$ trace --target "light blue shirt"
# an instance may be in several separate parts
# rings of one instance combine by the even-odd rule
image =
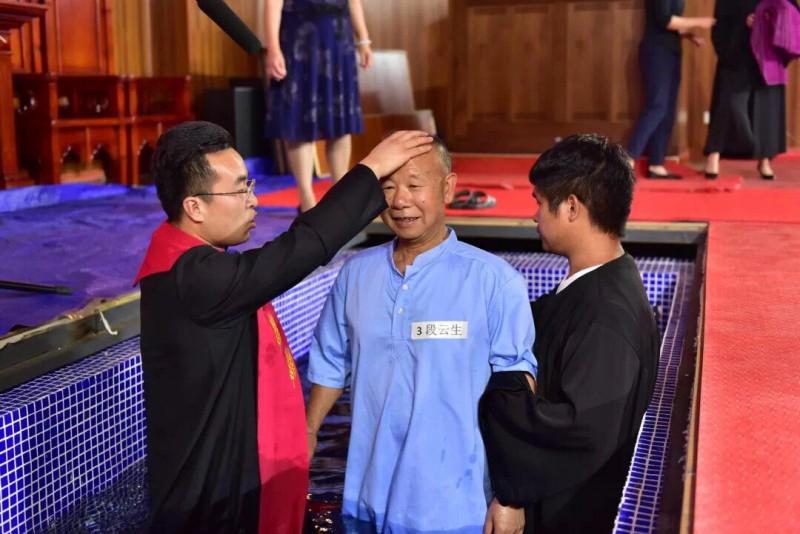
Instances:
[[[525,282],[521,275],[501,258],[458,241],[453,230],[441,245],[418,256],[403,277],[393,262],[394,242],[365,250],[350,259],[341,270],[323,310],[310,353],[309,378],[312,383],[339,389],[351,384],[352,424],[344,488],[343,515],[372,523],[377,532],[406,533],[481,533],[491,492],[482,441],[477,420],[477,405],[492,371],[526,371],[536,376],[537,364],[532,352],[534,328]]]

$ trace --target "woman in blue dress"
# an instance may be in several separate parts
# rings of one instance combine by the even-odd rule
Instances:
[[[372,53],[361,0],[265,0],[265,29],[267,41],[266,74],[272,81],[269,93],[266,130],[268,136],[286,141],[290,169],[296,179],[300,195],[300,210],[305,211],[316,205],[312,184],[314,140],[326,139],[326,153],[333,179],[339,180],[348,169],[351,152],[351,133],[361,133],[363,128],[357,78],[357,59],[362,68],[369,68]]]

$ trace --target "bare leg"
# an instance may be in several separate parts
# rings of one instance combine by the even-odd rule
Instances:
[[[326,154],[332,177],[335,182],[341,179],[350,167],[350,161],[352,148],[351,135],[346,135],[337,138],[326,140]]]
[[[287,141],[288,162],[290,170],[295,178],[299,192],[300,200],[300,211],[306,211],[317,205],[312,186],[313,162],[313,142],[301,142]]]
[[[720,152],[714,152],[708,154],[706,161],[705,168],[705,174],[719,174]]]

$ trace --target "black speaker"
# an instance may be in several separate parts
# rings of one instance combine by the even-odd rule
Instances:
[[[271,143],[264,138],[265,104],[263,87],[254,85],[243,85],[222,89],[212,89],[204,92],[200,113],[201,119],[216,123],[225,128],[233,135],[237,150],[244,158],[259,157],[272,157]]]

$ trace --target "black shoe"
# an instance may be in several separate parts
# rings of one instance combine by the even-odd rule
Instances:
[[[760,163],[757,166],[757,170],[761,178],[765,180],[774,180],[776,175],[772,174],[767,174],[763,172]]]
[[[713,172],[705,171],[704,174],[705,178],[711,180],[717,179],[719,175],[719,173],[717,172]]]
[[[674,180],[681,179],[683,176],[677,174],[671,173],[662,174],[656,173],[648,169],[647,174],[647,178],[656,179]]]

